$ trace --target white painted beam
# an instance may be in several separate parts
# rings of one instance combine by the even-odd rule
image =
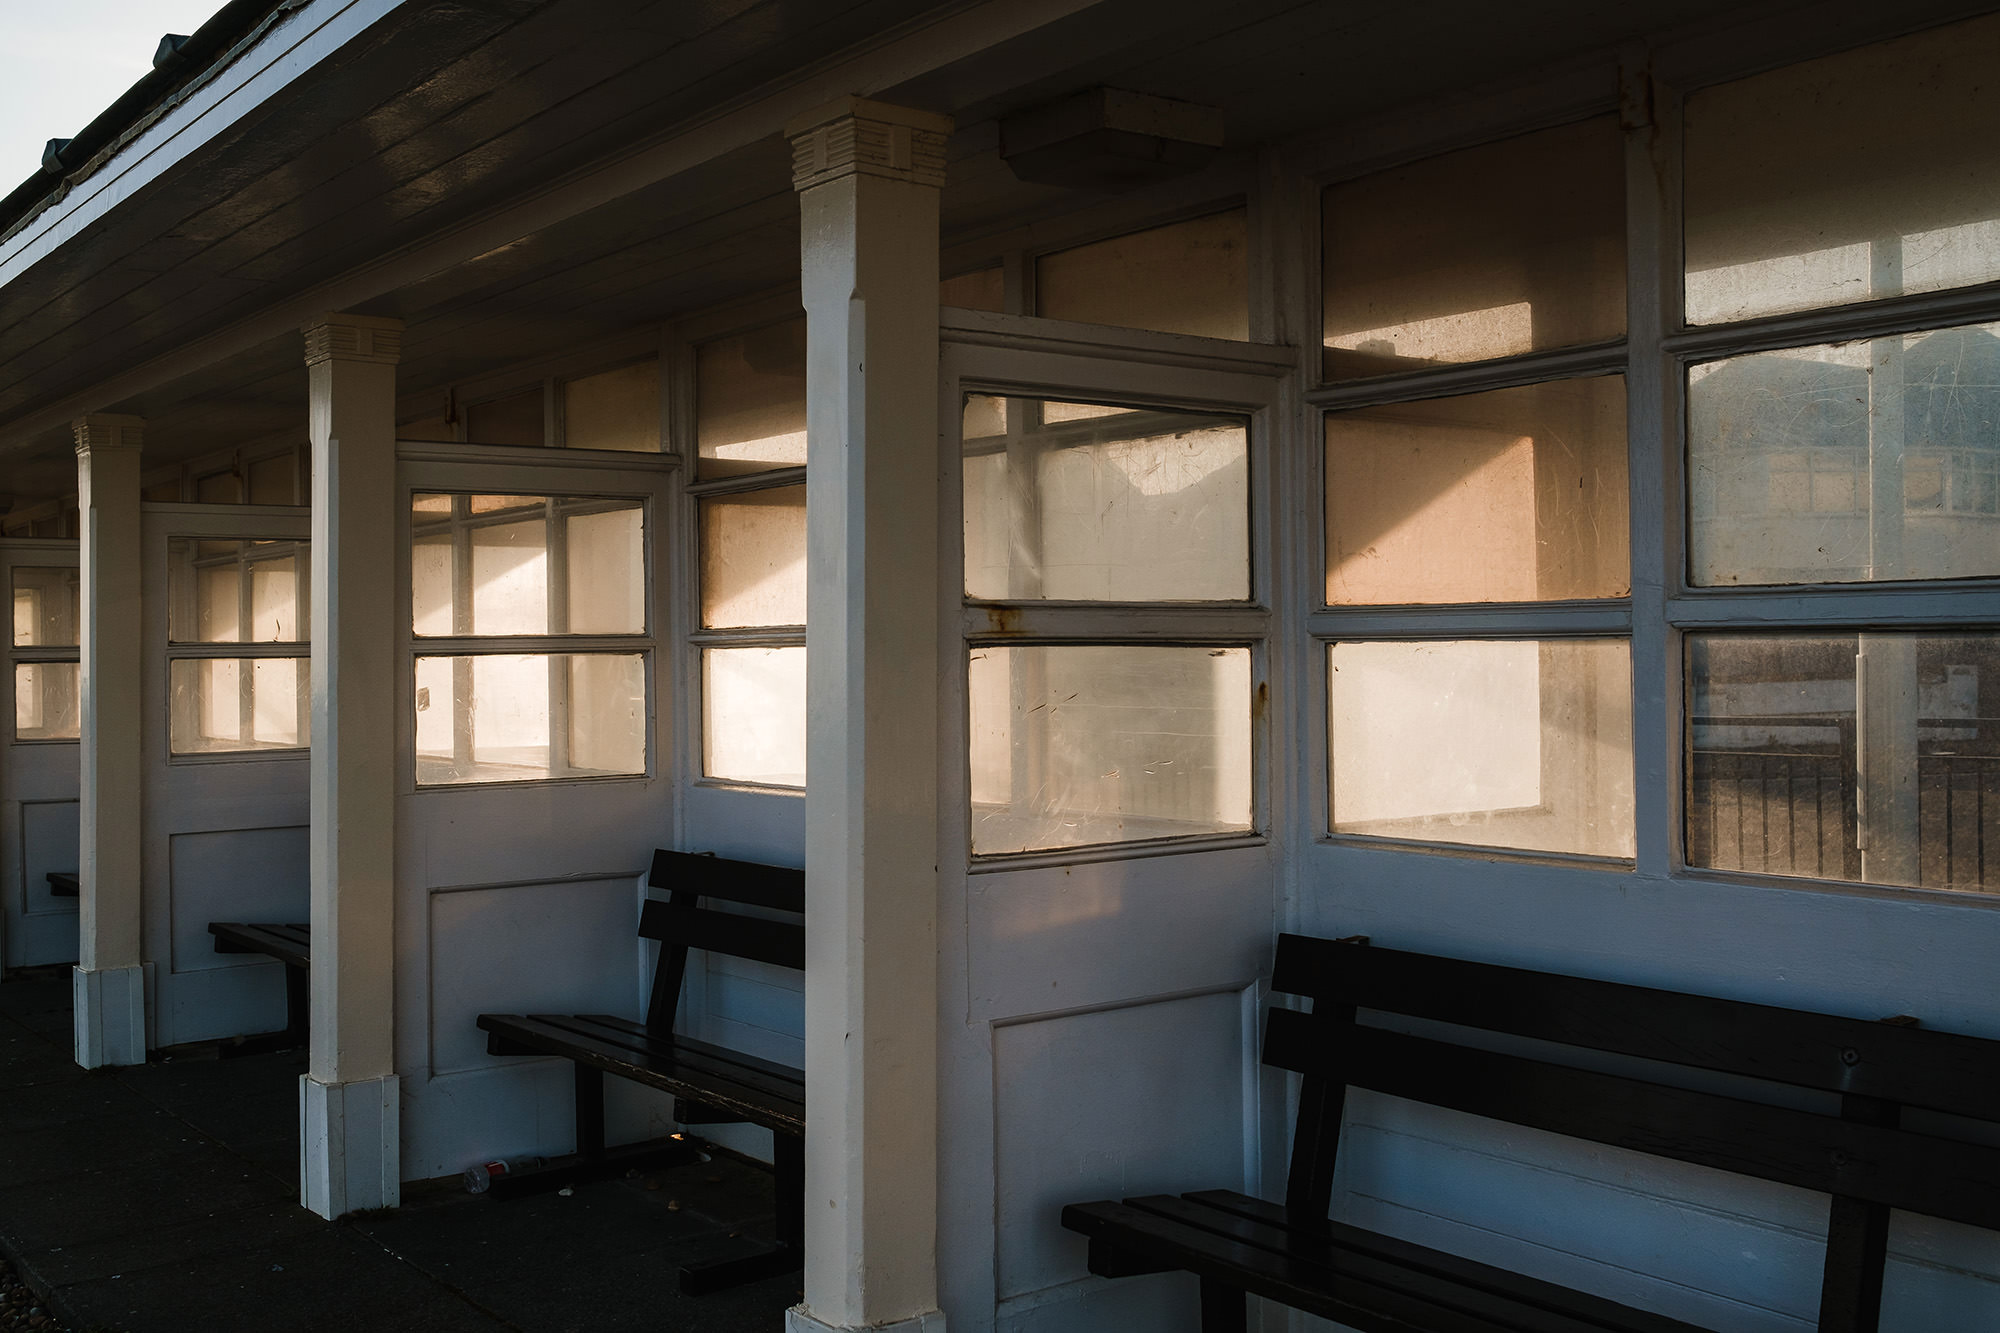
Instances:
[[[309,1070],[301,1079],[301,1198],[308,1208],[324,1217],[400,1202],[400,1152],[394,1032],[394,789],[396,766],[396,532],[395,372],[403,326],[397,320],[326,314],[305,327],[313,469],[310,849],[312,949]]]
[[[73,424],[78,468],[82,613],[80,647],[80,938],[74,988],[76,1062],[87,1068],[145,1063],[147,1046],[142,946],[140,826],[142,781],[140,739],[142,683],[140,481],[143,422],[135,417],[99,414],[80,417]]]
[[[938,211],[948,119],[848,97],[790,126],[803,221],[803,296],[808,318],[808,695],[806,1061],[807,1093],[805,1302],[788,1316],[792,1333],[869,1328],[941,1333],[945,1320],[937,1305],[937,792]]]

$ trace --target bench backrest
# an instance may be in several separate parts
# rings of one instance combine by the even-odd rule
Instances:
[[[800,870],[666,850],[656,850],[649,878],[651,888],[668,891],[667,899],[647,899],[642,909],[639,934],[661,944],[647,1016],[648,1027],[658,1036],[672,1035],[690,948],[801,970],[805,966],[804,875]],[[707,898],[786,914],[783,920],[723,911],[702,904]]]
[[[1901,1208],[2000,1230],[2000,1148],[1900,1127],[1902,1108],[1914,1107],[1987,1121],[2000,1120],[2000,1042],[1923,1030],[1911,1019],[1861,1020],[1377,948],[1362,938],[1338,941],[1287,935],[1280,937],[1272,989],[1311,1000],[1311,1012],[1274,1008],[1268,1017],[1265,1062],[1304,1075],[1286,1204],[1295,1224],[1312,1225],[1327,1218],[1346,1087],[1360,1087],[1469,1113],[1811,1189],[1834,1196],[1822,1298],[1822,1330],[1873,1330],[1877,1316],[1889,1208]],[[1837,1094],[1822,1112],[1691,1088],[1716,1072]],[[1357,1010],[1420,1020],[1423,1036],[1357,1020]],[[1437,1030],[1430,1023],[1501,1035],[1499,1041]],[[1691,1081],[1659,1065],[1704,1072]]]

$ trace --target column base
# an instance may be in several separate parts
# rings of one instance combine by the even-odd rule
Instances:
[[[73,971],[73,1010],[76,1063],[87,1069],[111,1066],[144,1065],[147,1055],[144,969],[142,964],[116,968],[88,969],[78,966]]]
[[[395,1075],[343,1083],[323,1083],[308,1075],[301,1076],[301,1203],[312,1212],[330,1220],[356,1210],[397,1206],[400,1202],[400,1107],[399,1078]]]
[[[942,1311],[930,1311],[901,1320],[884,1324],[873,1323],[863,1326],[834,1324],[825,1322],[809,1312],[802,1304],[788,1310],[786,1316],[786,1333],[861,1333],[865,1329],[867,1333],[946,1333],[946,1317]]]

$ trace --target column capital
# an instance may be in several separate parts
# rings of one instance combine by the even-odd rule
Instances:
[[[795,189],[801,191],[852,175],[869,175],[940,188],[944,182],[945,148],[954,123],[951,117],[851,96],[842,98],[794,118],[785,128],[792,145]]]
[[[100,413],[85,415],[72,420],[72,432],[77,456],[83,457],[95,452],[122,450],[137,452],[143,448],[144,419],[138,416]]]
[[[400,360],[403,320],[331,312],[318,316],[301,327],[305,342],[305,362],[309,366],[333,360],[393,365]]]

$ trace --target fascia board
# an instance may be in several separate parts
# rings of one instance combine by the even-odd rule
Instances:
[[[113,153],[112,157],[0,246],[0,290],[75,239],[213,139],[223,133],[408,0],[308,0],[218,74]]]

